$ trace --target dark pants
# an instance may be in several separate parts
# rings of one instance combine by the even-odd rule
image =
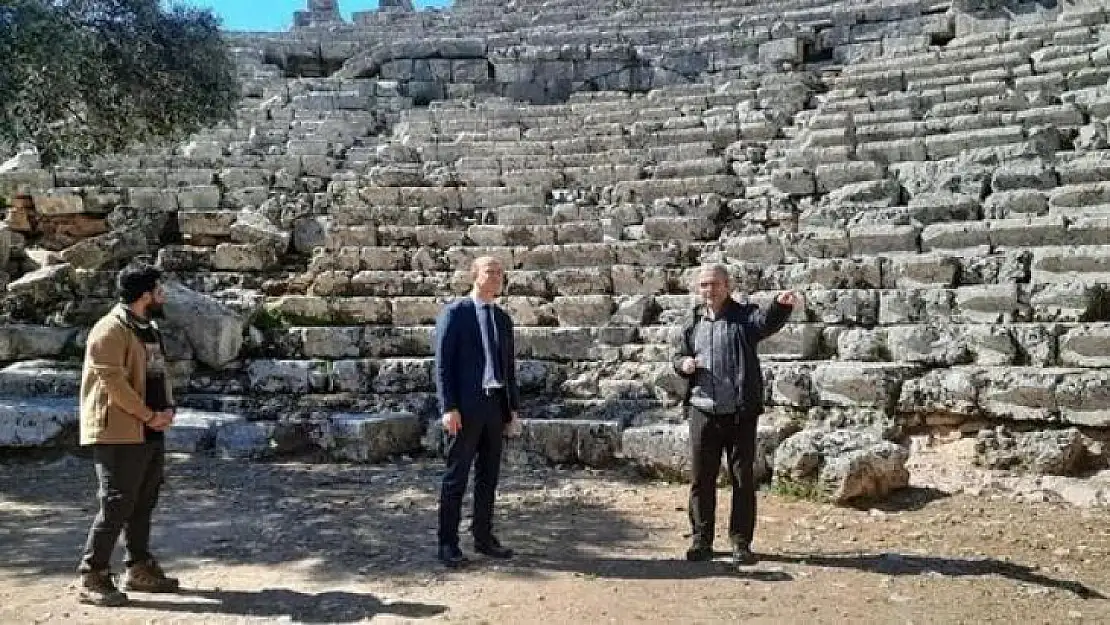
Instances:
[[[756,499],[753,468],[758,417],[754,415],[740,416],[730,415],[716,416],[688,406],[692,458],[693,481],[690,494],[689,513],[694,539],[706,545],[712,545],[714,536],[717,484],[722,450],[725,454],[732,487],[732,504],[730,518],[729,533],[732,543],[750,548],[754,533],[756,510]]]
[[[492,537],[492,517],[502,455],[502,439],[506,410],[505,398],[500,393],[482,399],[482,409],[463,415],[463,425],[458,434],[449,437],[446,449],[446,470],[442,481],[439,516],[439,545],[459,546],[458,530],[461,518],[461,508],[471,467],[475,466],[475,478],[471,532],[476,543],[488,542]]]
[[[157,502],[164,474],[164,441],[149,441],[137,444],[106,444],[93,446],[93,457],[99,485],[98,494],[100,509],[89,532],[83,556],[78,571],[108,571],[113,550],[122,530],[127,551],[126,566],[152,558],[149,547],[152,514]]]

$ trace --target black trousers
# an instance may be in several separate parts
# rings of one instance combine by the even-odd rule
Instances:
[[[756,510],[756,498],[753,469],[758,417],[754,415],[710,415],[689,405],[687,411],[690,429],[692,470],[693,478],[690,492],[689,515],[695,541],[711,547],[714,539],[717,483],[722,451],[725,455],[732,489],[732,503],[729,527],[729,535],[732,543],[750,548],[754,533]]]
[[[472,525],[471,531],[476,543],[488,542],[492,537],[492,518],[502,456],[504,424],[508,408],[503,392],[482,398],[480,410],[463,415],[463,426],[457,434],[449,437],[446,449],[446,468],[441,487],[439,515],[439,545],[459,546],[458,530],[461,519],[461,508],[472,464],[475,470]]]
[[[122,530],[127,553],[125,562],[127,566],[152,558],[150,547],[151,518],[157,502],[164,475],[165,446],[162,440],[134,444],[99,444],[93,446],[93,456],[98,482],[98,496],[100,507],[89,532],[84,551],[78,570],[82,572],[109,570],[112,553]]]

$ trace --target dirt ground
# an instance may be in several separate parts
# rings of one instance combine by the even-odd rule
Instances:
[[[497,521],[502,540],[519,552],[507,565],[473,556],[469,568],[448,572],[436,564],[434,548],[439,464],[431,460],[375,467],[255,463],[174,457],[156,521],[155,548],[165,567],[183,580],[184,592],[174,596],[132,594],[135,607],[107,610],[77,604],[73,571],[93,509],[94,483],[90,460],[67,458],[0,463],[0,623],[210,623],[300,622],[311,623],[768,623],[1110,623],[1110,509],[1081,509],[1060,503],[1020,503],[1004,496],[949,494],[929,488],[910,488],[877,509],[845,509],[760,493],[756,546],[763,562],[738,571],[727,563],[723,530],[728,498],[723,490],[718,535],[719,560],[692,564],[682,560],[687,541],[686,487],[643,480],[624,472],[511,468],[503,476]]]

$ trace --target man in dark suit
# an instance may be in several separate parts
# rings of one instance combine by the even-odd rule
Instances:
[[[462,503],[471,466],[476,463],[472,531],[476,551],[490,557],[508,559],[513,552],[501,544],[492,532],[492,516],[501,460],[503,434],[519,431],[519,393],[515,371],[515,350],[512,319],[493,302],[500,294],[504,280],[504,270],[500,261],[492,257],[480,257],[472,263],[473,288],[469,297],[459,299],[446,306],[436,323],[436,382],[443,426],[447,433],[446,466],[440,497],[438,558],[450,568],[461,566],[466,560],[459,546],[458,530]]]

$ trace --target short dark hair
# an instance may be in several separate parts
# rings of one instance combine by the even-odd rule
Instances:
[[[156,290],[162,276],[161,271],[147,263],[139,262],[133,262],[122,269],[117,276],[117,292],[121,301],[126,304],[131,304],[141,298],[144,293]]]

